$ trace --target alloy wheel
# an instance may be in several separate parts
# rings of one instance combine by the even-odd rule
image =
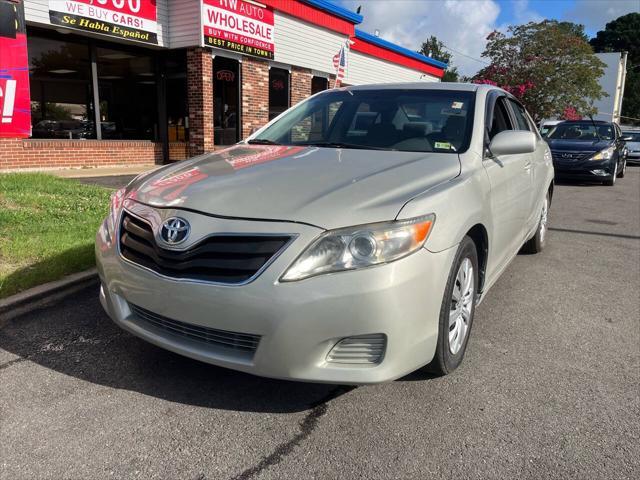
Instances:
[[[469,329],[471,318],[475,287],[475,282],[472,261],[468,258],[464,258],[459,267],[453,288],[449,319],[449,346],[450,352],[454,355],[460,351],[463,345]]]

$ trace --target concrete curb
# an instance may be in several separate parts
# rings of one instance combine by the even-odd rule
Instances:
[[[69,275],[61,279],[43,284],[24,291],[1,300],[0,301],[0,316],[3,320],[7,320],[31,311],[58,300],[72,293],[98,282],[97,268],[93,268],[85,271]],[[0,325],[3,323],[0,319]]]

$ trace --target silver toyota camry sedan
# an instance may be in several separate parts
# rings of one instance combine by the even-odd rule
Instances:
[[[100,300],[108,315],[122,328],[158,346],[201,361],[264,376],[295,380],[349,384],[363,384],[390,381],[424,366],[437,374],[451,373],[461,362],[468,344],[475,308],[519,251],[538,252],[545,247],[548,209],[553,191],[553,168],[550,152],[521,103],[505,91],[486,85],[422,83],[349,87],[322,92],[293,107],[239,144],[142,174],[112,197],[110,212],[96,236],[96,256],[101,283]]]

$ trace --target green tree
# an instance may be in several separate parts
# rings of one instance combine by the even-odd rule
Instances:
[[[588,42],[589,38],[584,29],[584,25],[566,21],[558,22],[558,27],[565,30],[569,34],[579,37]]]
[[[522,101],[537,122],[547,118],[562,117],[569,108],[581,115],[595,114],[593,102],[605,95],[598,82],[605,64],[598,59],[587,41],[582,26],[564,22],[546,20],[538,23],[533,22],[508,27],[506,34],[498,31],[492,32],[487,38],[487,46],[482,56],[490,60],[490,65],[482,69],[473,79],[476,83],[488,83],[497,85],[512,93]]]
[[[628,118],[622,118],[623,123],[634,123],[640,125],[640,103],[640,13],[631,13],[620,17],[607,24],[604,30],[597,33],[596,37],[589,41],[596,52],[628,52],[627,65],[627,73],[622,108],[622,116]]]
[[[448,66],[445,71],[442,81],[447,82],[459,82],[459,73],[456,66],[451,66],[452,54],[446,51],[443,42],[439,41],[435,36],[431,35],[422,45],[418,53],[448,64]]]

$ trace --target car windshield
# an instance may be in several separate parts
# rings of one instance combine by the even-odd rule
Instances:
[[[249,141],[249,143],[259,143],[361,149],[456,153],[467,150],[472,130],[474,96],[473,92],[449,90],[426,90],[333,90],[324,92],[291,109],[275,122]]]
[[[614,138],[613,129],[611,125],[605,124],[579,123],[572,123],[570,124],[560,123],[548,134],[548,138],[553,139],[563,139],[579,141],[610,140]]]
[[[630,137],[629,143],[630,142],[640,142],[640,131],[625,131],[627,132],[623,132],[623,136],[626,137]]]

